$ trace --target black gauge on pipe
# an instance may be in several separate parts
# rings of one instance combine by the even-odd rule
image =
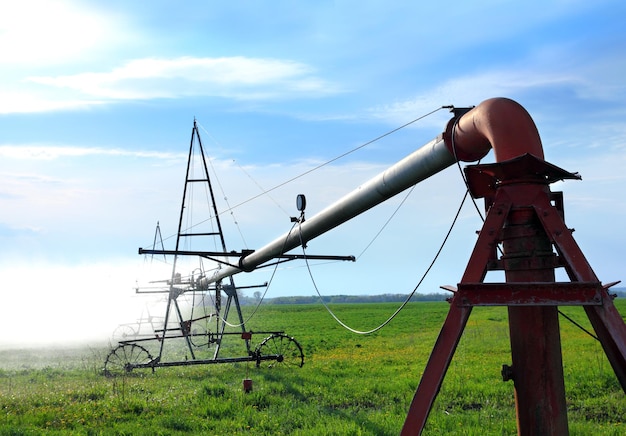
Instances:
[[[303,212],[305,212],[304,211],[306,207],[306,198],[304,194],[298,194],[296,200],[296,204],[298,211]]]

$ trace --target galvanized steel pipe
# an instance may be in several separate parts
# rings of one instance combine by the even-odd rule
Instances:
[[[260,249],[240,259],[239,268],[227,267],[217,271],[213,277],[209,278],[210,282],[215,282],[242,271],[250,271],[281,254],[301,245],[301,237],[306,242],[328,231],[353,218],[455,163],[454,157],[449,151],[443,139],[435,139],[359,187],[325,209],[300,224],[300,230],[284,234]]]
[[[451,120],[442,138],[435,139],[356,189],[325,209],[301,223],[299,231],[284,234],[255,252],[240,258],[238,267],[227,267],[216,272],[208,281],[212,283],[242,271],[251,271],[263,264],[301,245],[301,239],[306,242],[340,225],[455,163],[457,158],[460,161],[474,161],[480,159],[493,147],[498,162],[529,153],[543,159],[543,150],[537,129],[531,117],[523,107],[512,100],[504,98],[493,98],[485,101],[459,118]]]

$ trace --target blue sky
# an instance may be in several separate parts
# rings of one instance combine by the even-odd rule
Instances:
[[[12,328],[25,304],[31,308],[29,326],[49,325],[48,333],[56,338],[107,330],[113,322],[135,316],[127,309],[138,264],[137,247],[150,245],[157,219],[166,237],[175,231],[190,133],[195,116],[230,205],[237,204],[358,146],[444,105],[471,106],[498,95],[516,100],[528,110],[538,126],[548,162],[582,175],[584,181],[554,185],[564,191],[567,222],[600,279],[606,282],[623,279],[625,233],[620,226],[626,217],[624,198],[626,151],[626,33],[623,22],[626,6],[623,1],[449,1],[445,3],[361,1],[317,1],[309,7],[293,1],[252,2],[80,1],[25,0],[2,6],[0,26],[0,270],[5,278],[2,331]],[[411,292],[439,246],[464,193],[463,183],[454,167],[417,186],[390,224],[355,264],[322,264],[313,269],[320,292],[327,294]],[[429,117],[279,189],[232,212],[240,228],[225,234],[231,249],[241,249],[240,229],[248,248],[258,248],[289,230],[289,214],[295,215],[295,194],[306,193],[311,215],[441,133],[450,114],[442,110]],[[310,254],[360,254],[399,205],[403,195],[309,244]],[[419,291],[436,293],[439,285],[458,283],[481,222],[468,204],[439,261]],[[278,270],[267,296],[315,294],[311,281],[301,263]],[[270,270],[236,278],[241,285],[267,280]],[[41,334],[36,327],[25,327],[24,337],[30,340]]]

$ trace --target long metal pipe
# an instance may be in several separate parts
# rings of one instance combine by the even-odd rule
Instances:
[[[253,270],[257,267],[301,245],[302,241],[306,242],[340,225],[455,163],[457,159],[461,161],[473,161],[481,158],[493,147],[496,151],[496,160],[501,161],[529,152],[543,158],[541,142],[534,123],[524,108],[514,101],[503,98],[496,98],[485,101],[459,118],[451,120],[442,138],[438,138],[433,140],[315,215],[303,222],[297,232],[286,233],[268,244],[239,260],[239,267],[227,267],[220,270],[205,281],[212,284],[239,272]]]
[[[443,139],[439,138],[428,143],[383,172],[379,174],[318,213],[302,222],[299,230],[284,234],[268,244],[248,255],[240,259],[239,268],[227,267],[217,271],[215,275],[209,278],[209,282],[215,282],[242,271],[251,271],[281,254],[301,245],[301,237],[304,242],[309,241],[366,211],[421,181],[439,172],[455,163],[454,157],[449,151]]]

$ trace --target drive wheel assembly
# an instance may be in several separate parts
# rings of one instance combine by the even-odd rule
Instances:
[[[124,375],[129,373],[135,368],[144,367],[148,367],[154,360],[148,351],[142,346],[135,344],[121,344],[110,352],[106,359],[104,367],[104,374],[108,377],[115,377]]]
[[[304,355],[301,346],[294,338],[281,333],[275,333],[263,340],[257,347],[255,352],[257,357],[257,367],[275,368],[276,367],[302,367],[304,363]]]

